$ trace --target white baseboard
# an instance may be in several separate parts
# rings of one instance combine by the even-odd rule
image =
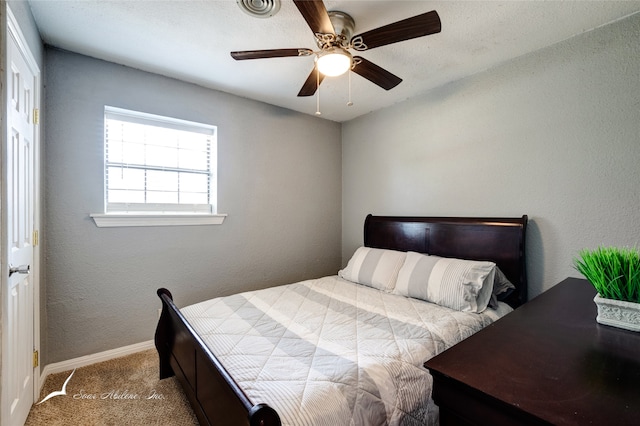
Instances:
[[[43,369],[41,375],[40,374],[39,391],[40,391],[46,379],[49,374],[54,374],[97,363],[128,355],[142,351],[154,348],[154,341],[152,340],[143,342],[118,348],[76,358],[56,363],[46,365]]]

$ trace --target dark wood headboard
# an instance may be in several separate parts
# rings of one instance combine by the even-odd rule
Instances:
[[[367,215],[364,226],[364,245],[368,247],[417,252],[444,257],[495,262],[516,288],[506,301],[515,308],[527,301],[527,282],[525,264],[525,236],[528,217],[524,215],[519,218],[482,218],[460,217],[400,217]]]

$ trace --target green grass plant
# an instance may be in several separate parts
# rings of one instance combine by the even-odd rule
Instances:
[[[601,297],[611,299],[640,303],[640,254],[637,249],[610,247],[600,247],[593,250],[586,249],[580,250],[578,258],[574,258],[574,266],[595,288]]]

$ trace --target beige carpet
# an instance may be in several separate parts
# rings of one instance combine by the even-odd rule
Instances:
[[[67,384],[66,395],[55,396],[33,407],[26,422],[26,426],[36,426],[80,425],[84,426],[121,425],[159,425],[192,426],[198,423],[179,384],[175,378],[158,380],[158,358],[154,349],[141,352],[77,369]],[[52,392],[61,390],[71,371],[48,376],[37,403]]]

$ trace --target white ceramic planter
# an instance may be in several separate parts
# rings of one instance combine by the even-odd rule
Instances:
[[[596,321],[601,324],[608,325],[633,331],[640,332],[640,303],[636,303],[603,298],[598,293],[593,300],[597,306],[597,313]]]

